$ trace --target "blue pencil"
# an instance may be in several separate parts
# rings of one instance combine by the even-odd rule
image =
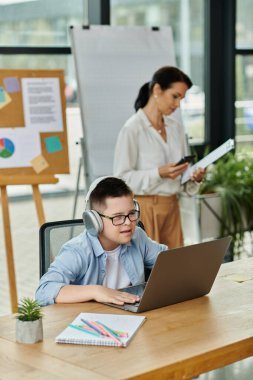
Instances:
[[[88,321],[81,318],[81,321],[87,325],[89,327],[100,335],[104,335],[101,330],[100,330],[94,325]]]
[[[68,326],[75,329],[83,332],[86,333],[99,337],[101,337],[101,334],[99,334],[95,332],[93,332],[89,330],[87,330],[81,327],[71,324],[68,325]]]

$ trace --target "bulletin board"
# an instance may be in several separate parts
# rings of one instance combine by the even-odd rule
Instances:
[[[67,137],[66,116],[66,105],[64,93],[64,70],[0,69],[0,174],[5,175],[32,175],[65,174],[69,173],[69,163]]]

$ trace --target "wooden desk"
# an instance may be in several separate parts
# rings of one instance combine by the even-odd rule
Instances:
[[[44,341],[35,345],[24,345],[15,343],[15,321],[12,316],[0,318],[0,376],[2,380],[30,379],[89,379],[93,380],[132,379],[142,380],[147,379],[169,379],[178,380],[186,379],[253,355],[253,279],[240,284],[225,277],[234,273],[249,273],[253,278],[253,258],[222,265],[210,295],[190,301],[144,313],[147,317],[147,320],[130,343],[127,348],[69,345],[54,344],[54,338],[81,312],[125,313],[120,310],[92,302],[84,304],[64,305],[53,305],[45,308],[44,329]]]

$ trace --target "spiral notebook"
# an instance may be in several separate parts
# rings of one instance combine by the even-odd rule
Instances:
[[[81,313],[55,338],[55,343],[74,344],[87,345],[110,346],[126,347],[147,318],[143,316],[135,316],[111,314]]]

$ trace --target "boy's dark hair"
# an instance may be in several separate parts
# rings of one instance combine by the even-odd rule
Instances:
[[[121,179],[114,177],[106,177],[106,178],[100,181],[90,195],[90,205],[92,209],[94,205],[99,205],[103,204],[104,205],[107,198],[110,197],[114,198],[116,197],[129,196],[133,196],[133,194],[131,190],[125,182]]]
[[[134,107],[137,112],[139,108],[143,108],[147,103],[152,92],[154,86],[157,82],[163,91],[171,87],[174,83],[178,82],[182,82],[186,84],[189,90],[192,85],[192,81],[184,72],[177,68],[172,66],[164,66],[156,71],[153,75],[151,81],[144,84],[140,89],[136,100],[135,101]]]

